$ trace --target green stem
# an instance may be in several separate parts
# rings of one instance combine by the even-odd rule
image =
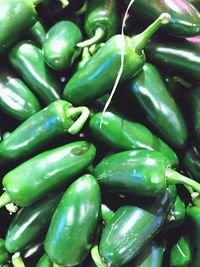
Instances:
[[[68,109],[67,112],[67,116],[70,117],[74,118],[80,115],[79,117],[68,130],[69,133],[72,134],[77,134],[82,128],[88,118],[90,114],[90,112],[88,108],[83,106],[84,107],[73,107]]]
[[[103,262],[99,254],[98,249],[98,245],[95,245],[91,250],[91,256],[95,264],[99,267],[108,267],[108,265]]]
[[[14,267],[25,267],[25,265],[21,257],[19,252],[15,253],[12,257],[12,263]]]
[[[84,14],[87,10],[88,4],[88,3],[86,0],[80,10],[76,11],[75,14],[77,16]]]
[[[9,196],[5,191],[0,197],[0,208],[12,202],[12,201]]]
[[[191,187],[193,190],[200,194],[200,184],[193,180],[181,174],[176,171],[169,168],[166,171],[165,176],[169,184],[180,184]]]
[[[98,42],[104,37],[105,33],[105,31],[101,28],[97,28],[95,32],[95,35],[91,38],[82,42],[78,43],[77,46],[77,47],[81,47],[82,48],[88,46],[90,46]]]
[[[162,13],[150,26],[141,33],[131,38],[133,42],[133,46],[138,54],[140,54],[144,48],[146,44],[155,32],[159,29],[162,24],[166,24],[170,21],[171,17],[168,13]]]

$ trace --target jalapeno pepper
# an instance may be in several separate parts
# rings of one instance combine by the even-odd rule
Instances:
[[[94,177],[90,175],[84,175],[73,183],[71,185],[66,191],[57,208],[51,222],[44,244],[46,252],[52,261],[59,265],[68,266],[74,266],[82,263],[87,255],[94,239],[94,236],[100,216],[100,189],[98,184]],[[79,218],[81,213],[81,219]]]
[[[57,100],[45,108],[35,114],[28,119],[20,125],[6,138],[0,143],[0,155],[1,163],[8,161],[15,161],[19,159],[33,154],[42,148],[44,145],[49,143],[55,139],[66,133],[76,134],[82,127],[86,120],[89,115],[89,111],[86,107],[82,107],[74,108],[69,102],[62,100]],[[76,117],[80,115],[80,116],[76,121]]]
[[[174,186],[169,189],[169,187],[166,192],[151,203],[145,206],[128,206],[120,207],[115,213],[111,219],[106,226],[102,234],[99,247],[99,253],[103,261],[109,266],[120,266],[126,263],[135,258],[135,257],[149,241],[153,239],[156,234],[160,229],[166,218],[170,208],[174,201],[176,193]]]
[[[178,159],[176,155],[170,147],[152,133],[146,127],[141,124],[132,122],[124,119],[118,116],[111,112],[106,112],[103,117],[102,124],[100,128],[100,123],[102,116],[101,112],[92,116],[90,121],[89,128],[94,138],[102,141],[111,147],[114,151],[120,151],[138,149],[142,148],[143,149],[159,151],[165,155],[169,159],[171,164],[175,166],[178,164]]]
[[[61,86],[57,80],[54,75],[45,63],[42,55],[42,51],[35,45],[29,41],[23,41],[12,48],[9,54],[9,59],[11,64],[16,71],[22,76],[25,81],[30,87],[44,102],[48,104],[56,100],[60,99],[61,90]]]
[[[89,102],[103,95],[111,89],[115,82],[120,66],[121,62],[122,46],[124,43],[124,63],[123,72],[120,81],[124,81],[128,80],[137,74],[141,69],[145,61],[145,57],[143,53],[143,49],[145,45],[149,39],[160,26],[163,23],[167,23],[169,19],[169,14],[162,14],[153,24],[142,33],[138,35],[131,38],[126,36],[116,35],[110,38],[103,47],[99,49],[97,53],[89,60],[85,66],[77,71],[68,82],[65,87],[64,92],[64,98],[76,105]]]
[[[24,248],[41,234],[47,231],[49,225],[55,210],[62,196],[62,193],[61,193],[54,195],[56,196],[51,195],[37,202],[30,206],[19,211],[18,213],[12,221],[8,228],[5,240],[5,245],[7,250],[11,253],[15,253],[22,250]]]
[[[186,177],[175,171],[170,168],[170,164],[167,158],[163,154],[159,153],[161,152],[144,150],[139,150],[127,151],[114,154],[105,158],[95,167],[94,174],[100,184],[104,187],[112,191],[129,192],[137,195],[148,196],[154,196],[159,195],[165,191],[168,184],[180,184],[187,185],[191,187],[200,194],[200,186],[197,182]]]
[[[144,109],[146,113],[147,118],[158,131],[161,136],[169,143],[174,146],[180,148],[184,146],[187,140],[188,136],[188,132],[185,120],[180,110],[175,102],[173,98],[169,93],[166,86],[165,82],[158,70],[152,64],[146,63],[143,68],[143,69],[129,84],[129,89],[131,92],[134,100],[135,96],[139,102]]]
[[[184,0],[172,1],[158,0],[154,0],[150,2],[147,0],[135,0],[132,5],[131,9],[136,15],[145,20],[149,23],[155,19],[160,13],[164,12],[168,12],[172,17],[169,24],[165,26],[166,31],[167,33],[181,37],[194,36],[198,35],[200,32],[200,14],[197,9],[192,6],[191,4]]]
[[[0,74],[0,108],[13,117],[19,120],[25,120],[39,110],[40,110],[40,105],[37,99],[30,89],[26,86],[23,81],[18,78],[17,77],[11,70],[4,65],[2,69],[1,67]]]
[[[9,256],[8,252],[5,247],[5,242],[1,237],[0,239],[0,264],[3,264],[8,262],[9,260]]]
[[[45,41],[46,35],[46,31],[44,27],[40,21],[37,21],[31,28],[29,31],[29,33],[35,42],[41,47],[42,47]]]
[[[68,69],[79,55],[81,51],[81,49],[76,47],[77,43],[81,41],[82,39],[82,34],[80,30],[77,25],[70,21],[64,21],[64,20],[58,22],[52,26],[48,32],[47,31],[46,39],[43,46],[43,50],[45,62],[52,68],[57,71],[62,70]]]
[[[89,2],[87,7],[87,11],[85,15],[85,19],[84,24],[86,33],[91,39],[85,41],[80,43],[76,46],[81,47],[89,46],[97,42],[102,41],[106,41],[111,37],[117,33],[118,24],[117,17],[117,7],[115,1],[116,0],[99,0],[95,1],[91,1]]]
[[[1,207],[11,202],[13,202],[22,207],[28,206],[40,199],[49,193],[58,189],[70,182],[91,164],[95,156],[96,150],[92,144],[84,141],[79,141],[77,142],[71,143],[42,153],[23,163],[6,174],[3,179],[3,185],[6,191],[3,194],[0,199],[0,207]]]
[[[186,172],[193,178],[197,181],[200,181],[200,149],[198,145],[191,145],[188,150],[187,150],[183,161]]]

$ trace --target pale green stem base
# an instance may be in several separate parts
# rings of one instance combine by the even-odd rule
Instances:
[[[101,28],[97,28],[95,32],[95,35],[91,38],[82,42],[78,43],[77,46],[77,47],[81,47],[81,48],[85,47],[90,46],[100,41],[101,41],[101,40],[104,36],[105,35],[105,31]]]

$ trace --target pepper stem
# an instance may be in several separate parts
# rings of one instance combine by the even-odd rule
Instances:
[[[67,116],[70,117],[74,118],[80,115],[80,116],[67,131],[71,134],[77,134],[82,128],[88,118],[90,114],[90,112],[88,108],[83,106],[84,107],[76,107],[68,108],[67,112]]]
[[[98,42],[104,37],[105,33],[105,31],[101,28],[97,28],[93,37],[89,39],[84,41],[77,44],[77,47],[81,47],[82,48],[88,46],[90,46]]]
[[[96,265],[96,266],[101,267],[108,267],[108,265],[103,262],[99,254],[98,249],[98,245],[95,245],[91,250],[91,256],[93,260]]]
[[[9,196],[5,191],[0,197],[0,208],[6,205],[11,203],[12,201]]]
[[[14,267],[25,267],[25,265],[21,257],[19,252],[15,253],[12,257],[12,263]]]
[[[169,184],[180,184],[191,187],[192,189],[198,193],[200,193],[200,184],[193,180],[181,174],[176,171],[169,168],[166,171],[165,176]]]
[[[152,36],[160,27],[162,24],[166,24],[170,21],[171,17],[168,13],[162,13],[150,26],[141,33],[131,38],[133,42],[133,46],[138,54],[141,53],[145,46],[148,41]]]

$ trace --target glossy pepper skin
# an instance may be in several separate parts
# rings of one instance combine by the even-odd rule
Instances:
[[[25,121],[20,125],[6,138],[0,143],[0,156],[1,162],[15,161],[22,158],[35,154],[39,150],[45,145],[65,134],[69,132],[71,127],[74,123],[74,119],[73,112],[75,116],[76,114],[72,111],[75,110],[69,102],[62,100],[57,100],[49,105],[45,108],[35,114]]]
[[[46,37],[46,31],[44,27],[40,21],[37,21],[31,28],[29,31],[29,33],[33,40],[41,47],[42,47],[45,41]]]
[[[160,152],[140,149],[138,150],[133,150],[121,152],[106,157],[94,168],[94,175],[102,187],[107,189],[111,191],[124,192],[128,192],[137,195],[153,197],[153,196],[157,196],[164,192],[169,184],[179,184],[188,185],[192,187],[195,191],[200,192],[200,184],[186,177],[171,169],[170,166],[169,160],[162,154]]]
[[[121,151],[138,149],[142,149],[153,150],[158,151],[164,154],[170,161],[173,166],[178,166],[178,159],[174,151],[166,144],[159,138],[157,137],[149,130],[144,126],[142,124],[129,121],[111,112],[105,112],[102,121],[101,129],[100,126],[100,122],[102,117],[102,113],[100,112],[93,115],[91,119],[89,124],[89,128],[91,133],[94,138],[103,142],[103,144],[109,145],[113,150],[117,151]]]
[[[0,264],[3,264],[8,262],[9,260],[9,254],[5,247],[5,242],[1,237],[0,240]]]
[[[45,63],[43,58],[42,51],[35,45],[29,41],[24,41],[19,43],[10,50],[9,56],[9,60],[14,69],[21,75],[24,80],[37,95],[47,104],[48,104],[56,100],[60,99],[61,93],[61,86],[57,80],[54,75]]]
[[[169,34],[181,37],[194,36],[198,35],[200,32],[200,14],[197,9],[192,6],[188,1],[184,0],[169,1],[161,0],[154,0],[150,2],[147,0],[135,0],[131,7],[133,12],[138,16],[144,18],[149,23],[153,21],[158,15],[164,12],[168,12],[171,16],[171,19],[169,24],[165,26],[166,32]]]
[[[130,82],[128,86],[132,96],[133,96],[133,101],[135,97],[136,98],[145,111],[147,119],[149,120],[152,125],[167,142],[173,146],[180,148],[184,147],[188,137],[188,132],[185,120],[180,110],[172,96],[169,93],[164,79],[161,75],[156,67],[151,64],[147,63],[144,66],[142,71],[132,80]]]
[[[171,40],[172,41],[153,41],[148,43],[146,47],[145,52],[148,61],[152,62],[156,65],[166,70],[169,70],[175,74],[179,74],[190,79],[194,82],[194,80],[199,80],[200,74],[200,45],[197,43],[193,43],[185,39],[185,41],[181,39],[179,42]]]
[[[114,266],[118,267],[126,263],[135,258],[135,257],[149,241],[153,239],[156,234],[160,229],[166,218],[170,208],[174,201],[176,193],[176,189],[172,186],[169,190],[169,187],[166,192],[151,203],[145,206],[124,206],[119,208],[115,213],[111,219],[106,226],[102,234],[99,247],[99,253],[103,261],[109,266]]]
[[[2,109],[11,116],[19,120],[25,120],[31,116],[35,113],[40,110],[40,105],[37,99],[33,93],[32,92],[21,79],[17,78],[17,76],[8,68],[4,66],[1,70],[0,77],[0,108]]]
[[[46,232],[47,230],[55,210],[62,196],[62,193],[57,193],[54,195],[50,195],[43,199],[26,208],[21,209],[14,218],[8,228],[5,240],[5,245],[7,250],[11,253],[15,253],[23,249],[34,240],[41,234]]]
[[[25,0],[11,0],[7,1],[1,0],[0,3],[0,13],[2,14],[0,18],[0,54],[4,53],[16,42],[18,38],[36,22],[37,18],[37,14],[35,9],[31,1]]]
[[[86,64],[86,65],[77,71],[71,78],[66,85],[64,89],[64,99],[65,99],[76,105],[87,103],[109,92],[114,84],[119,71],[120,66],[121,62],[122,46],[124,43],[124,64],[122,74],[120,81],[124,81],[128,80],[137,74],[141,69],[145,61],[145,57],[143,53],[143,49],[146,43],[149,39],[160,26],[163,23],[167,22],[170,16],[164,16],[162,15],[151,25],[144,32],[139,35],[135,36],[131,38],[126,36],[124,37],[121,35],[116,35],[112,37],[106,42],[104,46],[99,49]]]
[[[90,175],[84,175],[73,183],[71,185],[66,191],[57,208],[51,222],[44,244],[45,250],[52,261],[61,266],[74,266],[82,263],[88,254],[92,244],[100,215],[100,207],[101,199],[99,186],[95,178]]]
[[[47,33],[45,41],[43,47],[43,52],[45,61],[49,66],[55,70],[59,71],[68,69],[73,63],[79,55],[81,51],[81,48],[76,47],[77,43],[82,40],[82,34],[80,30],[77,25],[70,21],[62,20],[53,25]]]
[[[193,176],[191,177],[197,181],[200,181],[200,149],[198,145],[191,145],[188,150],[187,150],[183,161],[185,169],[188,174],[188,175]]]
[[[6,174],[3,179],[3,185],[6,190],[6,194],[11,201],[22,207],[28,206],[40,199],[49,193],[62,187],[69,183],[91,164],[95,156],[96,150],[93,144],[83,141],[78,141],[57,148],[46,151],[23,163]],[[0,201],[0,205],[5,204]],[[5,202],[10,202],[9,200]]]
[[[173,267],[189,267],[192,261],[192,244],[190,244],[188,233],[189,232],[184,232],[186,233],[183,233],[171,249],[170,254],[170,266]]]

